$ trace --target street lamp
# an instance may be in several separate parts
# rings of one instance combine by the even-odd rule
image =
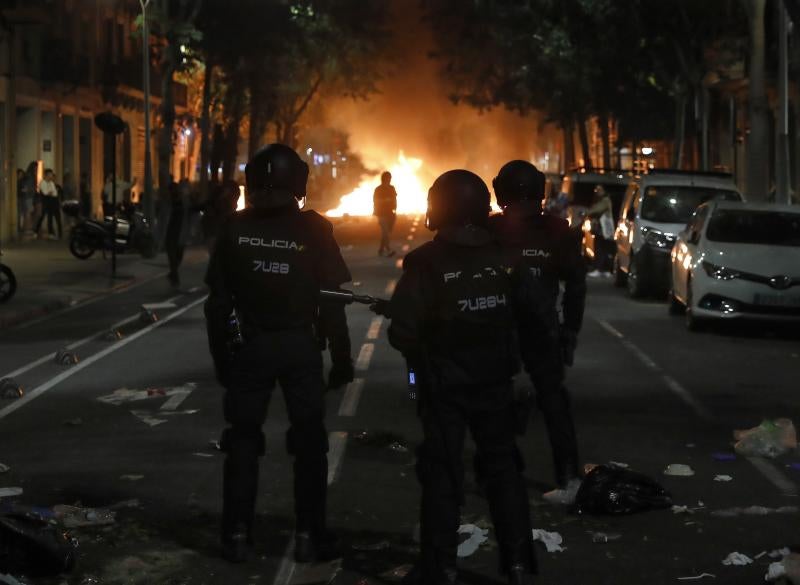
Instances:
[[[145,145],[144,162],[144,189],[143,200],[144,214],[148,221],[152,224],[154,217],[154,207],[152,181],[150,126],[150,74],[149,51],[149,30],[147,16],[147,8],[152,0],[139,0],[142,12],[142,30],[143,76]]]

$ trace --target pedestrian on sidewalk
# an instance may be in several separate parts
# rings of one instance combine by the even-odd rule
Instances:
[[[80,177],[79,192],[81,216],[84,218],[89,218],[92,214],[92,199],[89,181],[87,171],[82,171]]]
[[[402,353],[416,378],[424,440],[417,452],[417,473],[422,489],[420,520],[420,562],[407,580],[412,583],[447,585],[458,583],[456,563],[460,509],[464,502],[462,453],[467,429],[476,443],[475,471],[489,502],[489,507],[500,551],[500,564],[511,585],[530,585],[536,569],[528,497],[522,474],[522,460],[515,440],[518,418],[512,379],[518,373],[520,357],[540,378],[561,376],[559,364],[552,360],[556,339],[557,318],[530,272],[498,244],[487,227],[491,197],[485,184],[477,175],[462,169],[441,174],[429,191],[426,225],[436,233],[434,239],[405,256],[402,274],[388,307],[390,344]],[[526,323],[531,353],[526,357],[520,355],[518,323]]]
[[[62,238],[62,226],[60,210],[59,189],[55,182],[55,175],[52,169],[46,169],[43,180],[40,182],[38,190],[42,199],[42,212],[34,229],[36,237],[39,237],[42,223],[45,217],[47,217],[48,223],[48,234],[50,239],[57,239],[53,229],[53,221],[55,220],[58,230],[57,240]]]
[[[588,209],[586,214],[592,221],[595,245],[595,257],[593,263],[593,269],[587,276],[594,278],[601,276],[611,277],[616,249],[616,244],[614,238],[615,220],[613,214],[613,203],[608,193],[602,185],[597,185],[594,189],[592,206]]]
[[[168,280],[173,287],[180,287],[179,267],[182,262],[187,241],[189,224],[188,217],[190,207],[189,196],[186,190],[179,188],[178,184],[171,180],[169,188],[169,214],[165,234],[165,250],[168,258],[169,266]]]
[[[377,217],[381,232],[381,237],[378,255],[390,257],[394,255],[395,251],[391,249],[390,238],[396,219],[397,197],[397,193],[395,189],[391,184],[392,175],[387,171],[381,174],[381,184],[375,189],[373,199],[373,215]]]
[[[265,454],[263,427],[274,385],[279,383],[284,395],[290,426],[286,438],[287,451],[294,457],[295,560],[300,563],[335,559],[337,542],[327,528],[327,432],[324,425],[325,389],[320,341],[314,330],[314,323],[328,340],[332,364],[328,387],[341,387],[353,380],[350,338],[343,304],[320,304],[320,288],[337,289],[352,278],[333,235],[333,225],[314,211],[299,209],[298,201],[305,198],[309,166],[286,145],[273,144],[259,150],[246,166],[248,208],[230,216],[220,229],[206,278],[210,293],[205,308],[210,348],[219,382],[225,387],[224,414],[229,427],[222,434],[219,447],[225,452],[222,524],[223,557],[233,562],[245,562],[253,542],[256,499],[258,492],[259,458]],[[240,343],[230,336],[232,319],[239,322]]]
[[[20,197],[20,229],[28,233],[32,232],[37,192],[37,178],[38,164],[36,161],[32,161],[21,175],[21,179],[18,171],[18,194]]]
[[[582,326],[586,295],[586,271],[580,250],[566,220],[549,214],[542,214],[542,202],[545,191],[545,175],[528,161],[516,160],[503,165],[493,183],[496,199],[503,212],[490,218],[489,227],[503,247],[522,261],[547,292],[549,303],[553,311],[560,309],[562,322],[560,328],[561,357],[565,365],[572,366],[579,332]],[[560,379],[550,385],[536,384],[536,402],[543,415],[552,451],[557,486],[564,492],[577,489],[579,482],[579,465],[577,441],[569,393]],[[563,284],[562,302],[557,308],[560,290]]]

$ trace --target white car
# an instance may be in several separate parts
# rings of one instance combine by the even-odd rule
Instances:
[[[616,253],[614,264],[616,286],[627,286],[630,297],[640,297],[655,291],[663,294],[669,288],[669,272],[670,254],[678,232],[683,229],[697,207],[704,202],[714,199],[742,201],[730,174],[655,169],[644,175],[635,177],[629,186],[615,233]]]
[[[696,329],[707,320],[752,318],[771,320],[800,320],[800,206],[713,201],[700,206],[678,238],[671,254],[672,268],[671,312],[678,313],[685,308],[688,329]]]

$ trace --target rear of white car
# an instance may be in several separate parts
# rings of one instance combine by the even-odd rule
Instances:
[[[715,202],[703,206],[681,235],[672,254],[673,302],[685,303],[690,329],[705,319],[731,319],[800,320],[800,208],[789,206]]]

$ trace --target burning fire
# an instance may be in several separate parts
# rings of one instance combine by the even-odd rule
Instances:
[[[396,161],[386,166],[392,177],[392,182],[398,194],[397,203],[397,214],[424,214],[427,208],[427,188],[417,174],[422,167],[423,161],[417,158],[407,158],[401,150]],[[344,215],[359,216],[368,216],[373,214],[373,196],[374,190],[380,183],[380,173],[363,180],[359,186],[350,193],[343,196],[340,201],[339,206],[328,211],[326,215],[330,217],[340,217]]]
[[[241,185],[239,187],[239,197],[237,201],[236,210],[237,212],[245,209],[246,205],[245,186]]]

